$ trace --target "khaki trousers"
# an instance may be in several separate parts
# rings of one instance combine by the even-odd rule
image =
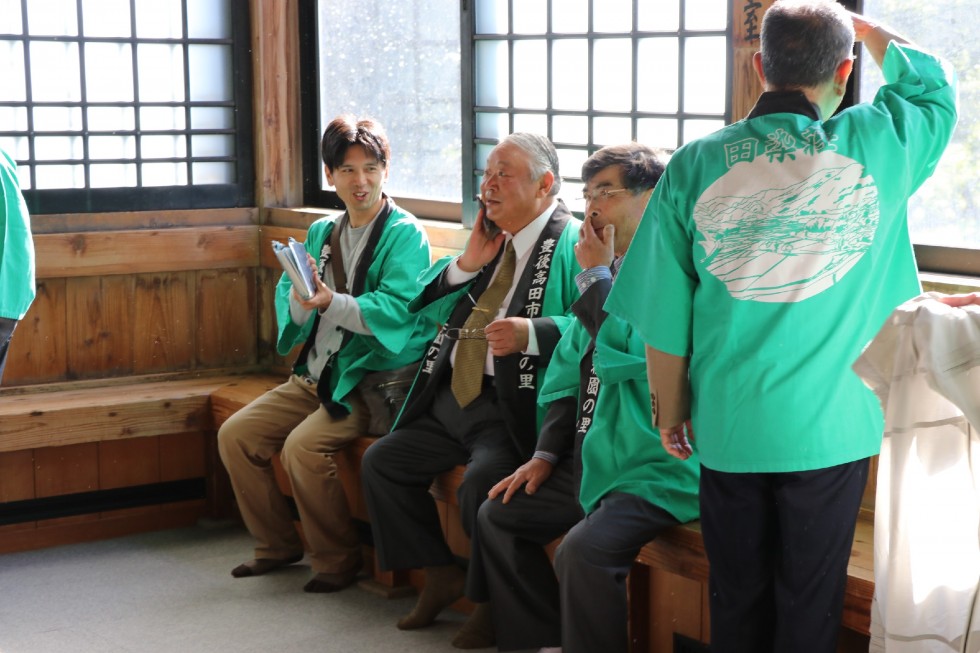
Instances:
[[[311,549],[311,564],[315,573],[343,573],[361,562],[359,535],[351,522],[349,507],[333,455],[352,440],[366,432],[368,411],[356,391],[347,396],[353,411],[344,419],[334,419],[325,411],[316,394],[316,386],[293,374],[287,382],[266,393],[230,417],[220,428],[217,436],[220,456],[229,474],[238,505],[246,526],[256,541],[255,558],[285,559],[303,551],[303,546],[295,528],[287,501],[277,486],[271,462],[272,456],[279,454],[290,483],[306,539]]]

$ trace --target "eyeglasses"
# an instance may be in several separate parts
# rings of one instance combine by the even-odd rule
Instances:
[[[628,191],[626,188],[613,189],[601,188],[591,191],[583,190],[582,196],[585,201],[593,201],[606,199],[613,195]]]
[[[475,339],[485,339],[485,333],[483,328],[447,328],[444,336],[452,340]]]

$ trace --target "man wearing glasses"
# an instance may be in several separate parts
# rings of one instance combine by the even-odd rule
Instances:
[[[425,586],[413,611],[397,623],[402,630],[429,626],[440,611],[462,596],[465,578],[444,538],[436,506],[428,489],[435,476],[464,463],[467,467],[458,495],[462,525],[474,550],[480,546],[474,532],[477,511],[492,486],[533,453],[542,411],[537,406],[540,381],[562,332],[573,321],[568,309],[578,297],[574,248],[579,223],[556,197],[561,183],[556,149],[545,137],[521,132],[507,136],[491,151],[481,186],[483,209],[461,256],[440,260],[421,277],[426,288],[409,308],[444,325],[426,355],[416,381],[392,432],[370,447],[363,458],[361,474],[380,564],[383,570],[425,568]],[[483,610],[477,619],[490,616]]]
[[[577,318],[557,347],[542,388],[541,401],[550,403],[533,457],[493,487],[478,516],[479,547],[471,557],[470,599],[489,603],[494,629],[470,636],[471,644],[493,645],[503,651],[560,646],[565,653],[628,651],[626,577],[640,548],[666,528],[697,518],[698,467],[694,458],[679,465],[658,446],[659,438],[649,419],[644,343],[627,323],[609,315],[602,308],[622,256],[626,253],[650,195],[665,167],[664,157],[646,146],[632,143],[602,148],[586,161],[581,172],[585,182],[586,218],[574,253],[582,269],[576,280],[582,295],[571,308]],[[568,530],[555,556],[554,572],[544,547]]]

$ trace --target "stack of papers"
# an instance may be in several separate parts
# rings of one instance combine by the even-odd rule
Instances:
[[[278,241],[272,241],[273,251],[301,298],[307,300],[313,297],[316,291],[315,272],[310,266],[307,253],[303,244],[290,237],[287,246]]]

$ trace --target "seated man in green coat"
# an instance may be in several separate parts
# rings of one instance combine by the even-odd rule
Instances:
[[[602,308],[621,258],[625,254],[653,189],[666,165],[660,155],[644,145],[632,143],[600,149],[582,165],[587,214],[575,252],[582,270],[577,279],[582,296],[571,308],[578,319],[559,341],[542,389],[541,402],[551,402],[532,458],[492,488],[478,515],[476,544],[471,559],[474,601],[489,602],[493,628],[475,623],[466,642],[472,647],[496,644],[501,651],[562,646],[563,652],[626,652],[628,647],[625,579],[640,548],[666,528],[697,518],[698,467],[695,456],[680,465],[662,449],[649,415],[644,344],[628,323],[607,314]],[[556,576],[543,547],[570,528],[554,558]]]
[[[320,146],[327,178],[347,208],[342,217],[319,219],[309,227],[305,246],[310,263],[317,268],[315,295],[304,300],[285,273],[277,286],[275,302],[279,332],[277,350],[284,355],[303,344],[290,378],[228,419],[218,431],[219,453],[228,471],[241,514],[256,543],[255,558],[231,570],[234,577],[256,576],[302,559],[305,551],[293,523],[292,513],[275,480],[270,459],[279,454],[289,480],[309,548],[314,577],[304,586],[307,592],[333,592],[352,584],[362,565],[360,544],[333,455],[355,438],[368,433],[369,421],[374,421],[363,398],[365,375],[370,372],[417,366],[435,325],[408,312],[407,303],[419,292],[418,275],[431,264],[426,232],[414,216],[404,211],[383,193],[391,154],[387,137],[380,123],[347,115],[333,119],[324,132]]]

